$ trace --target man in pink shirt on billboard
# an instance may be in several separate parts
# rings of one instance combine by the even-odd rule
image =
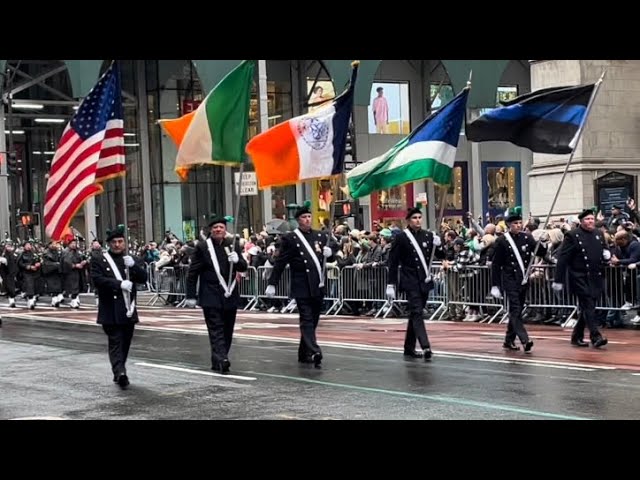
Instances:
[[[376,90],[378,96],[373,99],[372,109],[374,120],[376,127],[376,133],[389,133],[387,128],[388,124],[389,109],[388,104],[386,99],[383,95],[383,87],[378,87]]]

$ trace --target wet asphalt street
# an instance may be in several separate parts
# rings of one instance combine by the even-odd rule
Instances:
[[[223,376],[210,371],[208,338],[201,333],[189,333],[136,330],[127,366],[132,385],[125,391],[113,384],[106,348],[106,336],[98,326],[21,320],[4,322],[0,334],[0,419],[33,418],[88,419],[489,419],[640,419],[640,376],[624,370],[604,370],[553,365],[517,364],[436,354],[430,363],[417,359],[405,360],[399,352],[333,347],[323,347],[325,359],[321,370],[297,363],[297,343],[236,338],[231,354],[231,376]]]

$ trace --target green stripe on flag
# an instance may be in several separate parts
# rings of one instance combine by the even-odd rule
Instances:
[[[247,140],[251,91],[254,76],[255,60],[245,60],[221,80],[206,98],[206,115],[212,142],[212,162],[217,163],[241,163],[245,157],[245,147]]]
[[[374,191],[386,189],[407,183],[427,178],[431,178],[434,183],[442,185],[449,185],[452,175],[452,169],[448,166],[443,164],[432,158],[427,158],[423,159],[416,159],[407,164],[391,170],[376,169],[372,172],[368,172],[361,175],[347,178],[350,194],[353,198],[357,198],[368,195]]]

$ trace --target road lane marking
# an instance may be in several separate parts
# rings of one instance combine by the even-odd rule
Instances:
[[[143,362],[136,362],[135,365],[169,370],[202,375],[209,376],[219,377],[227,379],[232,379],[254,381],[258,379],[255,377],[251,377],[229,374],[222,374],[213,372],[209,372],[200,370],[178,367],[167,365],[154,364]]]

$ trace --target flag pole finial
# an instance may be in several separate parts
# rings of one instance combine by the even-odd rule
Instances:
[[[472,80],[472,70],[470,70],[469,77],[466,86],[467,88],[471,88]]]
[[[352,60],[351,66],[354,67],[359,65],[360,63],[360,61],[358,60],[354,60],[353,62]]]
[[[600,83],[604,80],[607,70],[608,69],[604,68],[602,73],[598,81],[598,83]]]

